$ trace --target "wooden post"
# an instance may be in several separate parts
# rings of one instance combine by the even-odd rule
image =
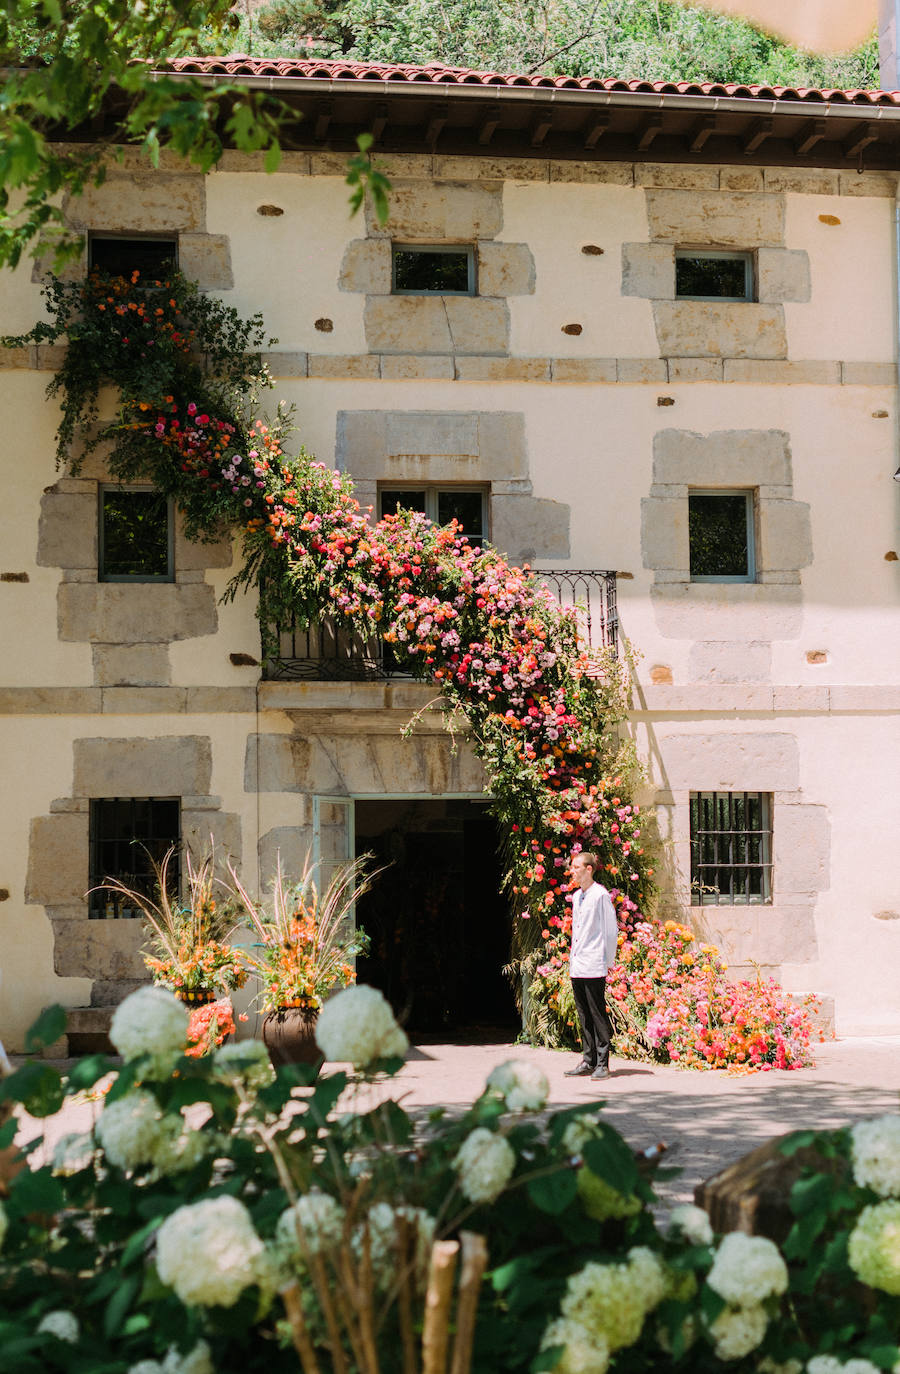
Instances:
[[[422,1341],[422,1374],[447,1374],[447,1352],[449,1340],[449,1325],[455,1270],[460,1247],[458,1241],[438,1241],[433,1244],[425,1304],[424,1327]]]

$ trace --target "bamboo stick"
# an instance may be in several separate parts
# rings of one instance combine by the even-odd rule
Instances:
[[[359,1279],[357,1309],[359,1313],[360,1339],[364,1357],[361,1374],[379,1374],[379,1362],[375,1334],[374,1311],[374,1284],[371,1257],[371,1234],[367,1225],[363,1233],[362,1256],[358,1272]]]
[[[395,1220],[397,1244],[397,1283],[398,1287],[397,1304],[403,1356],[403,1374],[417,1374],[417,1366],[412,1311],[412,1296],[415,1285],[414,1233],[407,1217],[397,1214]]]
[[[425,1313],[422,1343],[422,1374],[446,1374],[446,1361],[449,1338],[449,1322],[453,1291],[453,1284],[459,1248],[459,1241],[438,1241],[433,1244],[425,1304]]]
[[[295,1281],[281,1290],[281,1297],[289,1320],[294,1347],[300,1358],[303,1374],[320,1374],[320,1369],[302,1311],[302,1303],[299,1284]]]
[[[331,1350],[334,1374],[349,1374],[349,1368],[343,1346],[341,1333],[331,1295],[330,1286],[321,1253],[316,1253],[311,1256],[310,1266],[318,1299],[326,1322]]]
[[[471,1363],[480,1288],[487,1261],[487,1248],[485,1238],[475,1233],[464,1231],[460,1233],[461,1249],[461,1265],[457,1309],[456,1330],[450,1369],[450,1374],[469,1374]]]

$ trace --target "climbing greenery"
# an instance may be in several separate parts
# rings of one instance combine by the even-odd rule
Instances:
[[[627,673],[611,654],[591,655],[580,640],[576,612],[562,610],[528,570],[512,567],[497,549],[471,545],[455,522],[441,527],[416,512],[400,512],[372,525],[354,497],[351,479],[300,453],[287,456],[292,417],[280,406],[269,420],[255,413],[268,379],[259,350],[265,336],[259,315],[246,322],[175,273],[143,287],[137,272],[128,281],[93,272],[85,282],[64,284],[52,278],[44,290],[50,321],[6,345],[69,339],[64,361],[48,390],[62,402],[58,458],[76,473],[86,449],[105,443],[112,474],[123,480],[148,479],[180,504],[189,534],[203,538],[234,528],[242,540],[242,561],[227,595],[246,589],[257,595],[265,656],[275,654],[273,626],[293,622],[302,627],[324,617],[366,637],[375,626],[403,672],[438,687],[449,726],[464,728],[481,760],[503,839],[507,888],[515,915],[511,966],[533,1036],[551,1044],[574,1044],[575,1029],[567,971],[571,921],[565,865],[573,845],[598,853],[600,878],[611,891],[621,919],[621,971],[610,990],[621,1050],[700,1067],[737,1063],[791,1067],[806,1061],[810,1021],[772,985],[726,985],[724,967],[711,946],[694,953],[692,932],[648,918],[655,888],[642,811],[633,797],[638,774],[632,745],[622,727],[626,717]],[[118,389],[117,413],[110,423],[98,424],[98,390],[111,381]]]

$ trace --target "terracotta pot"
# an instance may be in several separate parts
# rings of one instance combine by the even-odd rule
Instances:
[[[315,1029],[319,1011],[301,1007],[280,1007],[265,1016],[262,1026],[262,1037],[274,1069],[296,1063],[313,1064],[323,1058],[315,1040]]]

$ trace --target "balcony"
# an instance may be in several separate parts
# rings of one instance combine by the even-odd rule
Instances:
[[[267,680],[337,682],[408,680],[408,675],[397,664],[390,648],[377,635],[368,636],[339,627],[329,618],[302,630],[294,623],[278,628],[278,650],[276,656],[266,661],[263,675]],[[594,650],[609,648],[617,652],[618,625],[615,572],[589,569],[536,569],[532,571],[564,608],[575,608],[583,641]]]

